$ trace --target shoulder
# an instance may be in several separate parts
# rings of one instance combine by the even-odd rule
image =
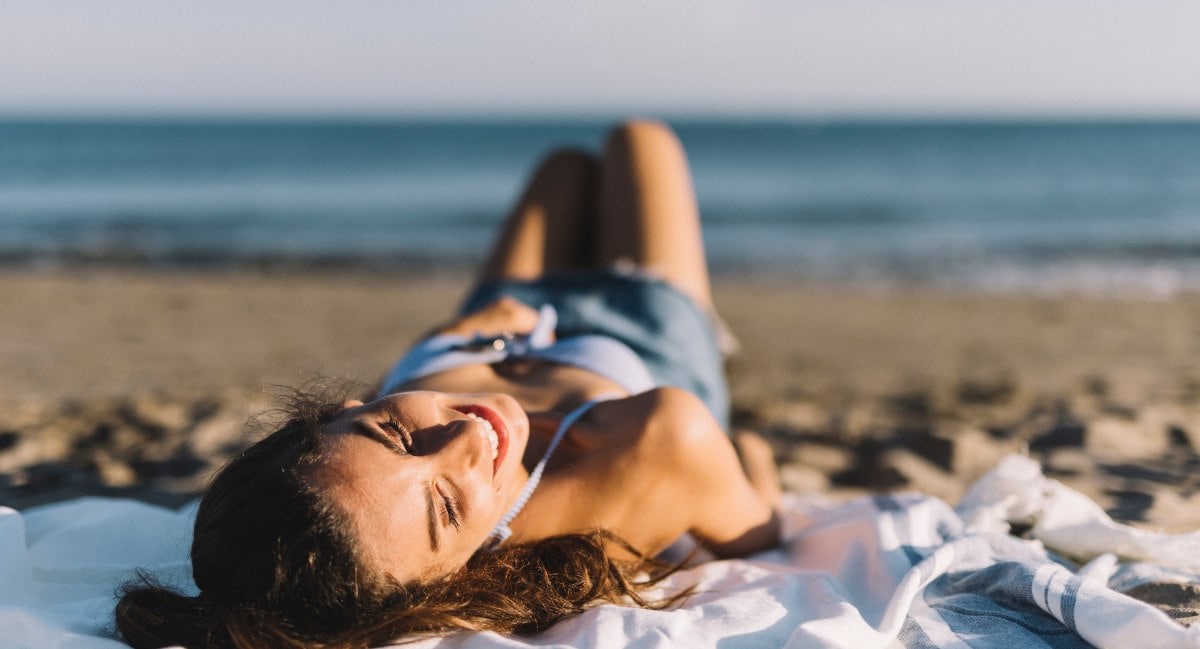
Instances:
[[[620,400],[597,406],[595,430],[624,431],[627,436],[626,460],[643,467],[653,467],[660,477],[664,471],[674,469],[686,471],[717,447],[729,446],[728,438],[702,400],[690,391],[673,387],[661,387]]]
[[[687,391],[675,388],[659,388],[621,399],[599,403],[569,430],[569,450],[554,453],[557,463],[550,467],[530,502],[517,520],[521,538],[538,538],[566,532],[602,528],[611,530],[643,551],[655,553],[687,531],[690,519],[686,507],[679,506],[690,472],[682,455],[691,454],[695,444],[688,441],[703,437],[706,419],[711,420],[703,403]]]
[[[724,433],[703,402],[688,390],[667,387],[655,389],[623,399],[599,405],[588,423],[589,437],[598,444],[589,451],[588,471],[579,486],[584,487],[571,502],[585,503],[591,517],[582,527],[603,527],[611,530],[643,551],[655,554],[691,528],[695,518],[693,508],[703,499],[707,481],[714,477],[705,470],[712,457],[721,457],[729,443]]]
[[[642,438],[666,442],[678,436],[674,441],[685,441],[690,434],[707,434],[700,431],[722,431],[701,399],[690,391],[675,387],[660,387],[621,399],[600,403],[594,409],[593,421],[601,425],[638,428]]]
[[[680,388],[666,387],[651,391],[645,395],[651,404],[652,413],[649,419],[647,434],[651,442],[686,448],[716,440],[725,441],[725,434],[702,400],[692,392]]]
[[[596,406],[581,428],[585,444],[576,449],[582,460],[556,476],[557,498],[551,504],[548,492],[539,504],[556,513],[547,519],[554,521],[556,534],[566,530],[608,528],[641,550],[654,554],[688,531],[719,556],[744,555],[777,543],[777,523],[769,506],[747,481],[729,438],[698,396],[677,388],[662,388]]]

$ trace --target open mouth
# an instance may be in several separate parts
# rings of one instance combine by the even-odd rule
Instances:
[[[464,414],[470,419],[480,422],[484,427],[490,446],[492,454],[492,460],[493,476],[497,472],[505,457],[509,441],[509,431],[503,419],[492,409],[479,405],[468,405],[453,408]]]

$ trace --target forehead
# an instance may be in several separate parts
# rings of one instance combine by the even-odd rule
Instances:
[[[313,471],[314,481],[351,520],[360,549],[372,563],[398,578],[419,574],[436,566],[435,555],[430,543],[429,490],[427,482],[416,463],[408,463],[375,441],[356,435],[333,435],[326,438],[327,447],[323,460]]]

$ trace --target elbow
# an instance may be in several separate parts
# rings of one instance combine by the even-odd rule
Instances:
[[[778,547],[781,542],[781,521],[778,511],[771,510],[768,519],[758,524],[750,526],[739,535],[725,540],[719,540],[701,538],[701,543],[719,558],[730,558],[743,557],[772,549]]]

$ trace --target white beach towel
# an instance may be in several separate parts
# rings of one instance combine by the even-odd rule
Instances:
[[[465,633],[415,644],[422,648],[542,647],[843,647],[847,648],[1026,647],[1200,648],[1200,624],[1187,629],[1158,610],[1119,593],[1151,580],[1200,583],[1200,532],[1182,535],[1155,534],[1115,524],[1088,499],[1043,476],[1033,461],[1013,456],[974,486],[956,512],[937,499],[915,495],[878,496],[831,507],[789,496],[783,506],[786,542],[782,548],[747,559],[709,562],[674,575],[664,589],[698,583],[698,593],[674,611],[652,611],[607,605],[597,607],[530,639]],[[165,581],[193,590],[186,561],[193,507],[172,511],[130,501],[87,498],[18,512],[0,507],[0,647],[120,648],[110,633],[115,590],[140,566]],[[1006,535],[1008,521],[1026,523],[1040,540],[1025,540]],[[1058,555],[1091,561],[1079,569]]]

